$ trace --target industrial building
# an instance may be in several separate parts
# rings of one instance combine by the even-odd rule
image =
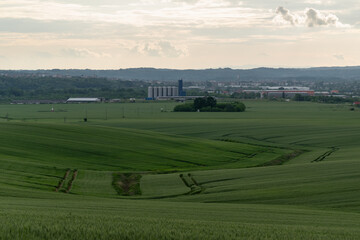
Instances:
[[[94,103],[101,102],[101,99],[99,98],[70,98],[65,102],[70,103]]]
[[[183,80],[181,79],[182,80],[178,80],[178,87],[174,86],[160,86],[156,87],[152,86],[148,87],[148,100],[162,99],[175,98],[186,96],[186,92],[183,89]]]
[[[292,98],[296,96],[294,95],[300,94],[298,95],[307,96],[314,96],[314,91],[302,91],[286,90],[280,91],[282,90],[274,91],[269,90],[271,91],[266,91],[265,93],[268,97],[269,98]]]
[[[252,92],[261,94],[261,98],[267,97],[270,98],[292,98],[297,94],[304,96],[314,96],[315,94],[316,93],[312,90],[245,90],[242,92],[250,93]]]
[[[156,99],[160,97],[174,97],[178,96],[178,87],[172,86],[166,86],[154,87],[150,86],[149,88],[148,86],[148,99]]]
[[[10,103],[13,104],[61,104],[66,103],[66,100],[14,100]]]
[[[266,90],[277,90],[294,91],[310,91],[310,88],[309,87],[295,86],[260,86],[261,89]]]
[[[183,89],[183,80],[181,79],[179,80],[178,81],[178,96],[186,96],[186,93]]]

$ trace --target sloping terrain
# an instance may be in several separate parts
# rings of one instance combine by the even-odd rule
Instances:
[[[185,188],[178,174],[156,175],[148,175],[143,177],[142,182],[143,198],[160,198],[169,201],[178,201],[182,202],[187,201],[209,203],[236,203],[259,204],[291,205],[333,209],[360,212],[360,187],[358,183],[360,176],[360,161],[331,161],[329,162],[285,165],[280,167],[263,167],[247,169],[217,170],[192,172],[192,176],[196,181],[204,190],[199,194],[189,194],[189,189]]]
[[[66,177],[61,184],[63,177],[68,169],[78,170],[79,178],[71,188],[74,193],[97,195],[101,194],[106,187],[97,184],[100,177],[111,176],[111,172],[107,175],[106,171],[129,172],[134,171],[143,172],[152,171],[159,172],[178,171],[190,169],[209,169],[246,167],[255,166],[271,160],[289,152],[291,150],[273,149],[246,144],[242,144],[210,140],[198,138],[182,137],[141,130],[65,124],[25,123],[10,123],[0,123],[0,172],[1,170],[0,183],[3,189],[12,189],[16,192],[16,188],[31,190],[40,190],[53,191],[59,186],[67,188],[72,176]],[[108,177],[108,182],[104,182],[105,186],[110,185],[112,177]],[[112,195],[109,190],[108,194]]]
[[[350,111],[347,105],[326,105],[307,103],[259,102],[247,102],[248,111],[240,114],[197,113],[181,114],[158,111],[160,107],[169,103],[138,104],[57,105],[65,111],[52,113],[45,111],[50,106],[0,106],[0,115],[7,113],[14,118],[1,118],[0,125],[0,240],[5,239],[360,239],[360,195],[359,128],[360,110]],[[130,196],[119,194],[113,186],[114,176],[136,176],[137,194]],[[83,111],[88,114],[89,119],[87,123],[82,122]],[[282,165],[266,166],[270,163],[282,163]],[[104,120],[105,106],[109,114]],[[300,155],[293,154],[300,151]]]

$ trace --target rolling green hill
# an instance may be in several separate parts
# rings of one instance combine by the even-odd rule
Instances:
[[[175,103],[94,104],[54,105],[55,112],[50,112],[50,105],[0,105],[0,215],[0,239],[360,239],[360,186],[360,153],[358,145],[360,138],[360,110],[349,111],[349,105],[331,105],[311,103],[248,101],[246,113],[175,113],[169,111]],[[132,196],[119,195],[117,189],[120,185],[123,189],[139,187],[141,194]],[[82,122],[86,115],[89,122]]]
[[[3,173],[0,179],[0,183],[8,188],[14,186],[48,190],[54,189],[59,181],[68,169],[78,169],[85,182],[94,180],[99,173],[95,171],[145,172],[150,171],[162,172],[187,170],[192,169],[230,168],[255,166],[277,158],[292,151],[258,146],[253,145],[178,136],[142,130],[79,125],[75,124],[19,123],[0,123],[0,169]],[[92,170],[93,174],[83,174],[83,170]],[[110,180],[107,184],[111,184],[111,173]],[[96,192],[96,188],[90,191]]]

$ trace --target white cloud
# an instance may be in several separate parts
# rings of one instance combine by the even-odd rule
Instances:
[[[281,6],[276,9],[276,16],[273,21],[280,24],[288,24],[296,26],[318,27],[323,26],[333,26],[341,28],[346,27],[350,27],[350,25],[342,23],[336,15],[329,13],[325,13],[315,9],[311,8],[306,9],[303,14],[289,12],[291,11]]]
[[[346,60],[345,59],[345,57],[343,55],[339,54],[336,54],[332,56],[337,60],[342,61]]]
[[[332,14],[325,15],[318,11],[314,9],[308,9],[306,12],[306,23],[308,27],[324,26],[331,25],[335,26],[339,26],[344,25],[338,20],[340,19],[336,16]]]
[[[286,8],[279,6],[276,10],[276,14],[281,15],[282,19],[286,22],[288,22],[292,25],[298,24],[298,19],[299,17],[293,14],[287,9],[284,9]]]
[[[334,3],[334,1],[330,0],[306,0],[305,2],[306,4],[321,5],[333,5]]]
[[[134,1],[131,3],[121,3],[110,5],[103,5],[99,6],[69,3],[62,3],[59,1],[50,1],[30,0],[26,1],[18,0],[2,0],[0,3],[0,9],[2,13],[0,18],[13,18],[43,20],[45,21],[54,20],[78,21],[98,23],[110,23],[125,24],[135,26],[160,26],[164,25],[173,27],[176,26],[202,25],[213,26],[239,26],[256,24],[261,20],[271,16],[266,9],[244,8],[239,0],[209,0],[187,1],[155,0],[150,0]]]
[[[133,52],[135,52],[146,55],[154,57],[163,57],[174,58],[187,56],[188,54],[187,48],[185,47],[174,46],[173,44],[167,41],[160,41],[158,42],[154,42],[139,44],[132,49]]]
[[[97,58],[106,57],[110,57],[110,55],[105,53],[98,53],[94,51],[92,51],[86,48],[65,48],[67,49],[62,49],[62,53],[61,55],[68,57],[73,57],[82,58],[93,57]]]
[[[195,4],[199,6],[216,7],[220,6],[241,5],[243,4],[241,0],[170,0],[171,2],[178,3],[192,4],[193,5]]]
[[[233,65],[293,65],[354,64],[359,64],[357,41],[359,37],[359,1],[353,0],[336,1],[320,0],[287,1],[288,8],[278,8],[275,15],[274,4],[285,1],[244,0],[101,0],[0,0],[0,52],[8,61],[2,61],[3,67],[16,68],[36,66],[40,68],[45,67],[88,67],[107,68],[149,66],[164,67],[211,67]],[[292,27],[274,27],[274,22],[282,26]],[[348,26],[345,22],[351,24],[352,28],[343,28]],[[267,57],[260,53],[268,53]],[[341,61],[341,55],[346,57]]]

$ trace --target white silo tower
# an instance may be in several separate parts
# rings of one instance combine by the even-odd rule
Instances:
[[[159,87],[154,87],[154,99],[156,99],[159,95]]]
[[[154,99],[154,88],[151,86],[149,86],[148,89],[148,98],[150,98]]]
[[[167,88],[163,86],[162,88],[161,86],[161,95],[159,96],[163,97],[166,96],[166,90]]]
[[[168,87],[167,88],[167,96],[173,96],[172,87],[170,86]]]
[[[178,87],[173,86],[172,89],[172,96],[178,96]]]

